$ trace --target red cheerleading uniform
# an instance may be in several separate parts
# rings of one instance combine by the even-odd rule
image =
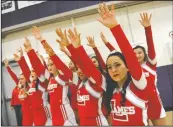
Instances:
[[[44,109],[42,96],[43,92],[38,89],[37,91],[36,88],[36,81],[32,81],[32,83],[30,83],[30,87],[28,91],[29,97],[31,105],[32,112],[34,125],[37,126],[43,126],[45,125],[47,120],[46,113]],[[30,70],[26,62],[24,57],[22,56],[20,60],[18,62],[22,71],[28,82],[30,82]],[[37,85],[41,85],[37,88],[42,87],[44,89],[46,89],[46,87],[45,83],[42,83]]]
[[[96,68],[90,59],[87,55],[83,47],[81,45],[79,48],[73,49],[75,48],[71,45],[67,46],[67,47],[71,54],[71,58],[74,60],[77,65],[88,78],[86,81],[81,81],[80,84],[78,80],[74,80],[75,79],[79,79],[74,77],[76,76],[73,74],[73,81],[75,84],[79,84],[78,91],[77,92],[78,110],[80,121],[80,125],[83,126],[104,126],[108,125],[107,121],[105,117],[102,112],[102,94],[105,89],[105,81],[104,76],[101,75],[101,74]]]
[[[33,124],[33,118],[31,106],[30,98],[28,96],[24,97],[24,94],[26,94],[24,88],[20,90],[19,96],[18,96],[22,103],[22,125],[25,126],[32,126]],[[28,89],[27,87],[26,89]]]
[[[12,103],[11,101],[12,104],[17,103],[22,105],[22,125],[25,126],[31,126],[33,125],[33,121],[31,108],[30,101],[28,97],[27,98],[23,98],[21,101],[20,96],[21,95],[24,93],[22,89],[17,89],[17,86],[14,91],[13,89]],[[7,69],[9,73],[17,85],[18,85],[19,81],[17,77],[13,71],[12,71],[10,67],[7,67]]]
[[[69,78],[69,73],[68,75],[69,70],[61,60],[55,55],[51,56],[51,58],[56,66],[60,74],[55,77],[50,77],[50,73],[48,71],[41,63],[41,62],[36,54],[33,49],[28,52],[28,56],[31,62],[32,66],[36,73],[40,81],[43,82],[47,79],[49,80],[49,83],[47,89],[49,93],[50,97],[50,106],[52,117],[52,125],[54,126],[73,125],[77,125],[75,119],[74,113],[69,103],[69,101],[67,95]]]
[[[122,97],[119,92],[120,90],[115,89],[111,102],[112,108],[111,115],[112,113],[112,125],[148,125],[147,120],[148,120],[147,113],[148,108],[147,108],[151,98],[150,97],[155,95],[155,87],[153,87],[153,81],[150,80],[146,78],[144,72],[136,58],[136,57],[129,43],[120,26],[121,25],[118,25],[111,29],[111,31],[117,42],[126,60],[128,68],[132,78],[132,80],[128,87],[126,89],[126,94],[125,98],[126,98],[125,106],[121,106],[120,102],[122,99]]]
[[[160,97],[159,92],[157,88],[157,81],[156,64],[157,64],[155,51],[154,46],[152,35],[152,31],[151,26],[149,26],[145,28],[146,40],[147,40],[148,52],[148,61],[141,65],[142,69],[143,68],[146,78],[151,81],[155,88],[155,95],[151,96],[149,103],[148,110],[148,115],[149,119],[153,120],[155,119],[164,118],[166,115],[165,111],[163,107],[162,102]]]
[[[11,102],[11,106],[17,105],[21,105],[21,101],[19,100],[18,96],[20,89],[20,88],[16,86],[13,90],[12,95]]]

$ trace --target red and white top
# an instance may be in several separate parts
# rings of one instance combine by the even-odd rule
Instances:
[[[74,77],[76,76],[73,74],[73,81],[75,84],[79,84],[77,95],[78,106],[79,118],[93,118],[98,116],[102,114],[102,94],[106,89],[106,84],[104,76],[101,75],[101,74],[94,65],[91,60],[86,53],[83,47],[81,46],[75,49],[72,45],[68,45],[67,48],[71,54],[70,54],[72,59],[87,77],[88,79],[85,80],[80,82],[76,79],[79,79]]]
[[[12,92],[11,105],[11,106],[20,105],[21,105],[21,102],[18,97],[20,89],[18,86],[17,87],[19,81],[16,75],[8,65],[7,70],[14,81],[16,85]]]
[[[114,92],[112,100],[111,99],[112,105],[112,125],[148,125],[147,120],[148,119],[147,115],[147,111],[148,103],[150,99],[150,96],[154,95],[156,91],[155,90],[153,83],[153,81],[148,80],[145,76],[144,72],[141,67],[134,53],[132,48],[129,43],[129,42],[126,37],[120,26],[121,25],[118,25],[111,29],[111,31],[117,42],[126,60],[127,65],[132,78],[132,82],[129,85],[126,90],[126,101],[125,106],[120,106],[120,101],[122,100],[122,96],[118,92]],[[117,116],[121,116],[119,117],[117,119]]]

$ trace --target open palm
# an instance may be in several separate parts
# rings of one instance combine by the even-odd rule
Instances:
[[[139,21],[143,27],[147,27],[151,25],[150,22],[152,16],[151,13],[149,17],[148,14],[149,13],[145,13],[141,14],[140,12],[141,21],[140,19]]]
[[[104,2],[103,4],[99,4],[99,6],[98,11],[101,17],[97,19],[97,20],[107,27],[111,29],[112,28],[116,26],[117,24],[116,17],[115,19],[114,13],[115,13],[114,9],[114,5],[112,5],[110,11],[108,8],[106,4]]]
[[[40,29],[38,27],[34,26],[33,25],[32,32],[32,33],[35,38],[40,41],[42,40],[42,36],[40,32]]]

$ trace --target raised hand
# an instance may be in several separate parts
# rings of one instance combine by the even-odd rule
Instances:
[[[45,40],[43,44],[42,42],[42,44],[47,54],[50,56],[54,55],[55,53],[48,43],[47,43]]]
[[[93,38],[89,36],[86,37],[89,43],[90,44],[86,44],[89,46],[93,48],[97,47],[96,46],[94,40],[94,36]]]
[[[81,44],[80,33],[78,34],[76,29],[74,26],[74,33],[70,28],[68,31],[69,35],[68,36],[71,42],[75,48],[78,48]]]
[[[5,67],[8,67],[9,65],[9,63],[7,59],[4,60]]]
[[[23,51],[21,47],[18,49],[19,54],[20,52],[20,57],[24,56],[23,55]]]
[[[109,43],[108,42],[103,33],[101,31],[100,36],[101,38],[104,43],[105,44]]]
[[[114,6],[112,3],[110,11],[109,9],[105,3],[103,3],[99,4],[99,6],[98,11],[101,17],[101,18],[96,19],[105,26],[111,29],[112,28],[118,25],[117,21],[114,15],[115,13]]]
[[[67,35],[66,30],[64,30],[64,34],[60,28],[59,28],[57,29],[56,30],[56,34],[59,36],[60,40],[57,39],[56,41],[61,45],[63,46],[67,46],[70,45]]]
[[[141,14],[140,12],[141,21],[140,19],[139,21],[143,27],[147,27],[151,25],[150,22],[152,15],[151,13],[149,17],[148,14],[149,13],[145,13]]]
[[[17,54],[13,54],[14,58],[14,59],[17,63],[20,59],[20,56]]]
[[[40,32],[40,29],[38,27],[34,26],[32,28],[32,34],[37,40],[42,41],[43,40],[42,36]]]
[[[30,42],[28,38],[26,36],[25,39],[25,44],[24,42],[25,51],[28,52],[33,49],[32,48],[32,47]]]

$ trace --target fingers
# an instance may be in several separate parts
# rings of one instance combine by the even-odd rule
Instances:
[[[152,14],[150,14],[149,20],[151,20]]]
[[[111,12],[114,13],[115,13],[115,7],[113,3],[111,6]]]
[[[109,10],[106,4],[104,2],[103,4],[103,8],[106,14],[107,12],[108,14]]]

